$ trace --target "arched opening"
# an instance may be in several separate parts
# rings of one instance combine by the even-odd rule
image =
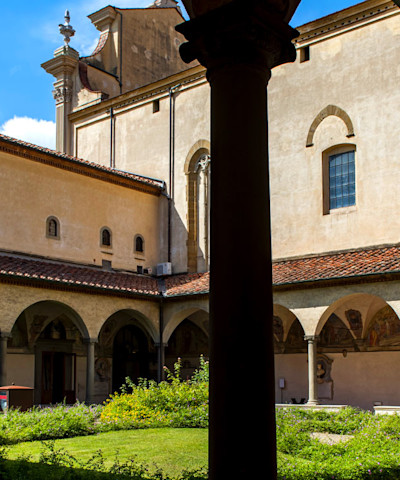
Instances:
[[[119,330],[115,336],[113,343],[113,358],[112,379],[113,391],[117,391],[125,382],[128,376],[135,384],[139,378],[150,378],[150,352],[148,339],[144,332],[137,326],[133,325],[126,325]]]
[[[398,403],[398,393],[392,386],[397,384],[397,373],[400,362],[400,320],[390,305],[382,297],[368,293],[356,293],[337,299],[322,315],[315,331],[318,335],[317,352],[317,370],[318,396],[321,403],[348,404],[371,410],[374,405],[392,405]]]
[[[12,383],[25,385],[29,386],[34,378],[34,402],[42,404],[52,404],[62,402],[73,403],[78,399],[84,399],[86,375],[85,368],[87,351],[84,340],[88,337],[88,332],[82,320],[74,310],[62,303],[51,301],[43,301],[26,308],[18,317],[11,331],[11,336],[8,341],[8,353],[10,357],[8,376]]]
[[[203,272],[209,270],[209,235],[210,195],[211,187],[210,183],[211,165],[211,160],[209,150],[209,142],[199,141],[191,150],[186,161],[185,172],[187,176],[187,214],[188,236],[187,246],[188,268],[188,272]]]
[[[209,323],[208,313],[201,310],[194,313],[182,320],[173,331],[168,341],[168,345],[165,350],[165,365],[173,372],[174,364],[179,357],[181,360],[181,375],[183,379],[190,378],[195,370],[199,368],[201,355],[207,360],[209,353],[208,331]]]
[[[112,237],[111,230],[107,227],[103,227],[100,232],[100,245],[103,247],[111,247],[112,245]]]
[[[157,354],[155,344],[156,333],[150,321],[140,312],[127,309],[116,312],[107,319],[100,331],[98,345],[96,350],[95,371],[95,393],[105,399],[109,393],[119,390],[122,385],[126,383],[126,377],[130,377],[133,382],[137,382],[139,378],[157,379]]]
[[[275,398],[277,403],[304,403],[307,397],[307,343],[304,339],[304,331],[300,322],[293,312],[281,305],[275,304],[274,308],[273,325],[275,361],[275,375],[276,379]]]

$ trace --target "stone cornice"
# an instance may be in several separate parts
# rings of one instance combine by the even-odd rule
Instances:
[[[145,176],[142,180],[124,172],[116,171],[60,153],[31,145],[10,138],[6,140],[3,136],[0,140],[0,153],[2,152],[54,167],[74,173],[90,177],[97,180],[104,181],[128,188],[159,196],[163,189],[163,181],[154,181],[154,186],[150,184],[151,180],[147,184]]]
[[[296,45],[300,47],[309,44],[324,40],[330,37],[348,32],[349,31],[383,19],[389,16],[400,14],[399,8],[390,0],[368,0],[366,1],[324,17],[295,28],[301,33],[295,40]]]
[[[197,81],[200,79],[206,81],[205,75],[206,71],[204,67],[200,66],[196,66],[184,71],[140,88],[89,106],[84,106],[72,112],[69,116],[70,122],[75,122],[97,114],[106,112],[111,108],[115,109],[124,107],[128,105],[138,103],[148,99],[154,98],[168,94],[170,88],[180,85],[188,85]]]

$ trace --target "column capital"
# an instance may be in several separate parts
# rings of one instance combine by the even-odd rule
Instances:
[[[87,344],[94,344],[98,343],[98,338],[86,338],[82,340],[84,341],[83,342]]]
[[[7,339],[12,337],[12,336],[11,332],[0,332],[0,338],[7,338]]]
[[[176,30],[184,35],[188,42],[181,45],[180,52],[182,58],[187,64],[196,59],[208,70],[207,74],[209,78],[221,66],[226,70],[227,66],[255,67],[264,72],[268,82],[271,68],[281,64],[295,61],[296,53],[292,40],[300,34],[285,22],[282,13],[274,9],[271,2],[256,0],[251,2],[245,2],[231,2],[196,18],[176,26]]]
[[[319,341],[320,337],[319,335],[305,335],[304,338],[304,340],[310,343]]]

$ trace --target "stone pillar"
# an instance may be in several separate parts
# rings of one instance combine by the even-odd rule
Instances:
[[[317,348],[318,336],[313,335],[311,336],[305,336],[304,338],[308,343],[308,380],[309,392],[307,405],[319,405],[318,396],[317,369]]]
[[[169,345],[166,343],[158,343],[156,344],[157,352],[158,370],[157,381],[160,382],[164,380],[165,380],[164,368],[165,364],[165,348]]]
[[[68,116],[72,110],[73,79],[73,75],[79,64],[79,52],[65,44],[54,52],[54,58],[42,64],[47,73],[52,74],[55,78],[53,95],[56,103],[56,150],[68,154],[73,155],[73,134],[72,127],[69,121]]]
[[[10,335],[9,333],[1,333],[0,336],[0,386],[6,386],[7,384],[7,342]]]
[[[295,51],[291,40],[298,34],[282,20],[278,12],[271,13],[271,7],[266,8],[267,1],[250,2],[232,2],[176,27],[190,42],[181,46],[181,56],[185,62],[197,58],[207,69],[207,75],[211,88],[211,215],[210,326],[210,405],[209,458],[210,480],[238,480],[259,478],[263,475],[272,480],[276,478],[276,441],[274,376],[272,279],[271,270],[269,186],[267,140],[267,86],[272,67],[295,59]],[[249,268],[245,271],[237,261],[246,241],[245,261]]]
[[[87,339],[87,358],[86,381],[86,403],[89,404],[93,403],[94,399],[94,377],[95,373],[94,369],[95,365],[95,348],[96,340],[92,339]]]

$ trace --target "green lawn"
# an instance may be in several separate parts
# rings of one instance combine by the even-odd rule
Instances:
[[[56,440],[55,444],[57,448],[62,448],[79,460],[85,462],[97,451],[101,449],[107,466],[113,465],[117,454],[119,460],[123,461],[135,456],[139,463],[161,467],[164,472],[174,476],[184,469],[193,469],[207,465],[208,447],[208,429],[168,428],[160,428],[158,429],[151,429],[120,431],[102,433],[95,435]],[[7,458],[13,460],[22,455],[30,455],[33,462],[38,462],[43,443],[38,441],[20,443],[7,448]]]

